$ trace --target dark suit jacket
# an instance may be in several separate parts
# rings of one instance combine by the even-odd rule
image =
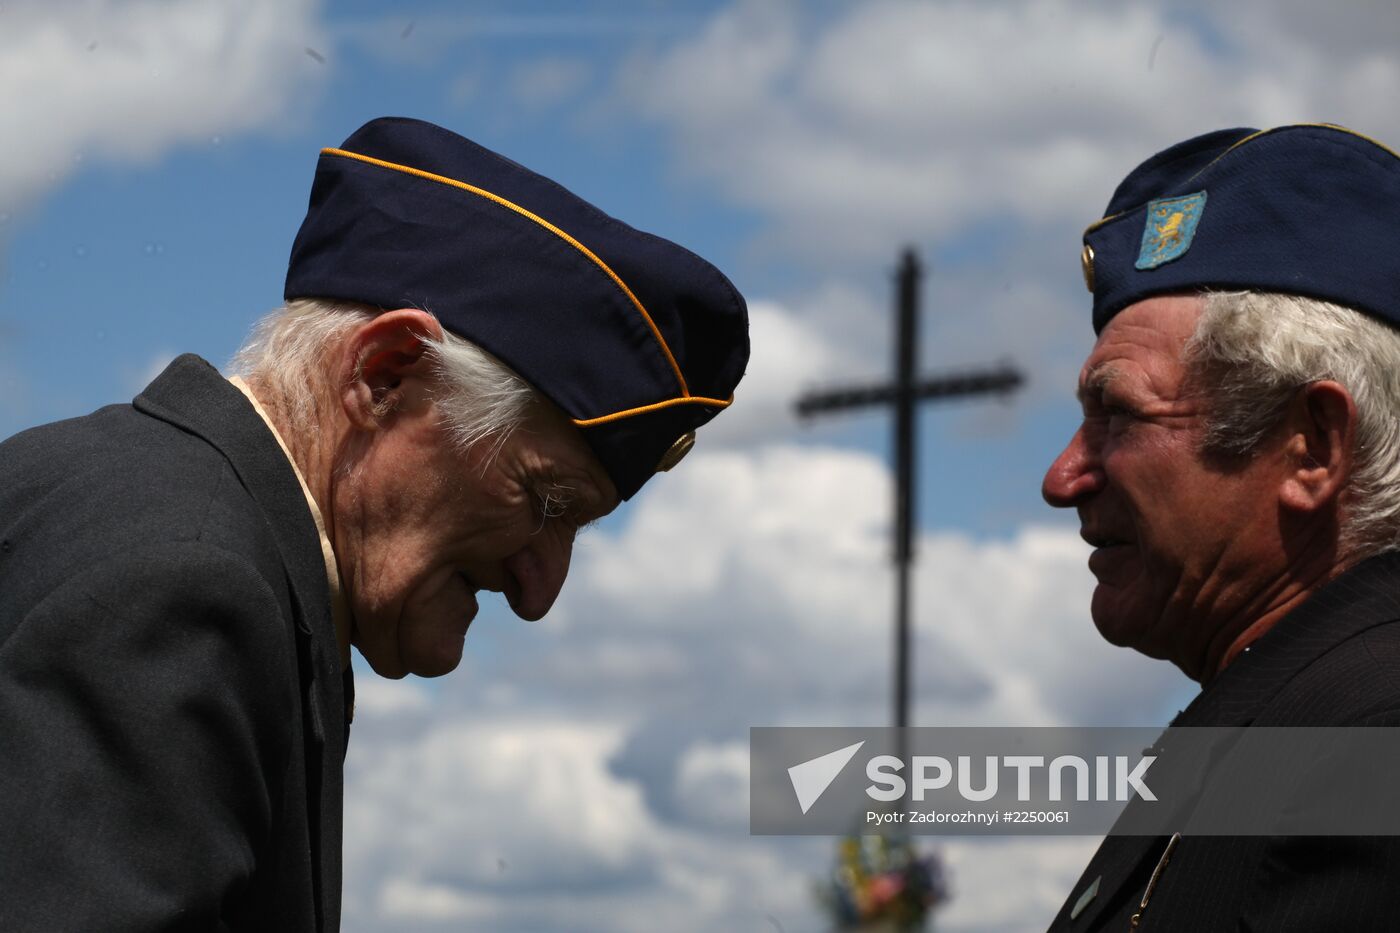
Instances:
[[[132,402],[22,433],[0,445],[0,930],[335,930],[339,924],[342,767],[346,733],[342,678],[317,532],[294,472],[269,430],[240,392],[197,356],[182,356]]]
[[[1241,654],[1172,723],[1176,726],[1400,726],[1400,554],[1387,554],[1365,561],[1324,587]],[[1400,929],[1400,839],[1387,837],[1208,837],[1181,837],[1160,873],[1137,929],[1144,931],[1366,931]],[[1127,931],[1169,840],[1161,837],[1108,836],[1050,927],[1055,931]],[[1072,908],[1097,877],[1100,890],[1076,918],[1070,919]]]

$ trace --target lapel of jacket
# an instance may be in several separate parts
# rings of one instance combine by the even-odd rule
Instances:
[[[1369,628],[1400,617],[1400,554],[1390,553],[1368,559],[1325,585],[1255,642],[1205,688],[1172,722],[1171,727],[1250,726],[1270,702],[1300,671],[1334,647]],[[1094,929],[1111,906],[1117,914],[1127,885],[1133,887],[1130,896],[1139,899],[1149,874],[1167,845],[1167,837],[1109,835],[1097,851],[1053,923],[1052,930],[1085,931]],[[1098,890],[1072,920],[1069,915],[1097,878]]]
[[[323,930],[339,928],[343,760],[346,738],[344,686],[318,534],[299,482],[281,447],[243,395],[207,362],[189,353],[176,359],[132,404],[139,410],[195,434],[220,451],[266,516],[282,557],[294,604],[298,661],[301,670],[310,838],[317,891],[318,922]]]
[[[1104,840],[1077,882],[1049,928],[1054,931],[1085,931],[1101,929],[1100,922],[1106,914],[1114,916],[1121,913],[1125,896],[1139,900],[1151,871],[1166,850],[1170,839],[1162,836],[1115,835],[1111,832]]]

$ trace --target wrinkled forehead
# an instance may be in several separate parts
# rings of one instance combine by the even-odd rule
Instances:
[[[1188,341],[1194,333],[1203,309],[1204,301],[1199,294],[1154,297],[1129,306],[1109,321],[1102,331],[1081,368],[1079,383],[1080,393],[1092,388],[1101,388],[1110,381],[1138,373],[1157,378],[1179,378],[1184,370],[1184,352]]]

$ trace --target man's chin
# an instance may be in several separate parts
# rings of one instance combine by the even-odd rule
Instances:
[[[403,660],[406,672],[425,678],[438,677],[450,673],[458,667],[463,655],[465,635],[465,630],[460,634],[449,632],[436,632],[429,644],[415,645],[405,651]]]
[[[387,652],[383,655],[360,648],[361,654],[375,674],[386,679],[401,679],[409,674],[427,678],[443,676],[455,670],[460,664],[463,654],[466,626],[461,626],[460,631],[434,632],[431,638],[415,639],[408,644],[400,643],[397,651]]]
[[[452,672],[459,666],[463,652],[459,649],[453,657],[449,658],[434,659],[428,662],[411,667],[408,672],[418,677],[429,678],[439,677]]]
[[[404,671],[420,677],[439,677],[456,669],[462,658],[466,634],[480,610],[474,593],[468,590],[469,601],[463,606],[461,596],[448,590],[449,599],[440,599],[409,607],[402,618],[398,635],[399,654]]]
[[[1111,644],[1120,647],[1134,648],[1141,633],[1135,623],[1141,623],[1141,613],[1133,611],[1121,591],[1116,588],[1100,583],[1095,589],[1091,602],[1091,617],[1102,638]]]

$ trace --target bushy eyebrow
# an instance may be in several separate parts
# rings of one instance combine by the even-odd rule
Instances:
[[[573,487],[553,479],[535,481],[533,491],[539,501],[543,518],[559,517],[567,513],[576,501],[575,491]]]
[[[536,480],[532,485],[533,492],[540,506],[541,525],[537,531],[542,530],[546,521],[551,518],[563,518],[575,512],[586,514],[591,507],[591,498],[579,494],[579,487],[563,482],[552,475],[547,478]],[[598,517],[576,524],[576,530],[580,531],[597,523]]]
[[[1085,404],[1091,395],[1099,395],[1114,381],[1122,377],[1122,370],[1118,367],[1111,363],[1104,363],[1095,367],[1086,374],[1076,390],[1076,396],[1081,405]]]

